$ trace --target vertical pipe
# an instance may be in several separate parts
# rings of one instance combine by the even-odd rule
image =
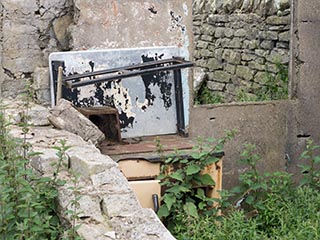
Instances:
[[[177,123],[178,133],[182,135],[185,135],[185,127],[184,114],[183,95],[182,83],[181,76],[181,70],[179,69],[175,70],[174,71],[174,77],[175,91],[176,103],[177,119]]]

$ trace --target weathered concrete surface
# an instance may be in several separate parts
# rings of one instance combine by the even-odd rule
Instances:
[[[72,104],[72,103],[64,99],[60,99],[57,106],[56,106],[49,112],[51,113],[48,117],[51,124],[57,128],[65,130],[75,134],[81,137],[86,141],[90,141],[94,144],[97,145],[106,138],[96,125],[95,125],[87,118],[76,109]]]
[[[299,100],[296,117],[291,119],[291,127],[294,131],[290,135],[288,146],[292,155],[292,161],[291,170],[296,172],[299,162],[299,153],[304,147],[307,141],[310,137],[314,140],[316,144],[320,145],[320,126],[319,122],[320,116],[320,70],[319,66],[320,52],[320,31],[319,27],[320,15],[320,2],[316,0],[312,0],[304,2],[293,0],[292,12],[293,12],[292,25],[291,72],[291,79],[292,83],[291,92],[291,97]]]
[[[258,169],[265,171],[269,171],[286,170],[287,163],[285,158],[287,137],[287,118],[295,103],[294,101],[273,101],[275,102],[220,105],[213,106],[213,105],[196,106],[191,111],[191,119],[190,134],[194,139],[198,136],[220,138],[225,135],[224,131],[227,130],[237,129],[238,131],[234,139],[228,142],[225,147],[225,155],[223,166],[223,189],[229,189],[235,186],[238,182],[238,176],[245,168],[237,163],[244,148],[242,144],[249,143],[256,144],[257,150],[262,158],[259,164]]]
[[[27,141],[32,147],[33,151],[43,153],[32,158],[30,163],[33,168],[41,175],[52,177],[55,170],[53,163],[58,163],[57,151],[52,148],[61,146],[60,141],[65,140],[67,146],[71,147],[67,152],[67,157],[61,170],[57,177],[68,182],[65,185],[59,188],[59,195],[58,200],[59,212],[63,221],[71,222],[70,216],[66,214],[66,210],[74,210],[70,202],[75,197],[72,188],[76,185],[79,189],[81,197],[79,201],[80,206],[77,210],[80,218],[76,224],[82,225],[77,232],[82,237],[87,240],[111,240],[115,239],[128,240],[175,240],[172,236],[160,221],[154,212],[150,209],[143,209],[140,205],[133,191],[130,187],[126,179],[119,169],[118,164],[109,157],[100,153],[100,151],[91,143],[84,141],[81,137],[67,131],[54,129],[50,126],[42,127],[37,126],[31,127],[27,135]],[[21,128],[14,125],[10,126],[10,134],[15,137],[22,138],[23,136]],[[74,178],[70,173],[70,169],[80,174],[80,178],[74,184]],[[9,101],[4,101],[9,105],[8,110],[13,109],[18,105]],[[8,115],[13,112],[8,111]]]
[[[176,1],[158,1],[154,0],[142,1],[138,0],[126,1],[107,1],[93,0],[89,1],[85,0],[74,0],[77,17],[76,23],[72,29],[72,42],[74,50],[94,48],[125,48],[140,47],[163,46],[177,46],[191,52],[192,42],[192,6],[190,0]],[[185,57],[189,57],[188,53]]]

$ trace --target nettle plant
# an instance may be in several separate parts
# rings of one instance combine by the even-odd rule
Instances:
[[[164,157],[161,143],[157,140],[158,153],[162,156],[164,163],[161,167],[161,173],[158,178],[161,182],[163,193],[161,200],[162,203],[158,211],[158,215],[168,227],[172,229],[179,221],[179,216],[181,216],[181,210],[185,216],[196,218],[200,215],[216,215],[219,210],[213,206],[221,200],[217,199],[206,197],[206,188],[214,186],[215,182],[210,175],[203,172],[205,168],[220,161],[219,153],[221,153],[226,142],[234,137],[236,130],[232,131],[226,132],[226,136],[218,140],[210,138],[205,142],[201,139],[198,140],[198,145],[193,148],[193,152],[191,154],[187,155],[177,152],[173,155],[168,157]]]
[[[33,151],[31,146],[27,141],[27,135],[30,131],[30,127],[28,123],[28,102],[25,103],[25,112],[22,117],[23,121],[21,127],[24,138],[17,139],[10,136],[9,132],[10,122],[8,122],[5,113],[5,107],[0,105],[0,239],[5,240],[15,240],[19,239],[23,240],[54,239],[79,239],[76,233],[77,226],[74,223],[69,230],[62,226],[58,217],[57,207],[58,187],[64,186],[65,182],[58,177],[62,169],[67,170],[63,164],[67,157],[66,151],[69,149],[65,141],[61,141],[59,147],[54,147],[57,151],[57,162],[53,164],[55,169],[53,176],[40,176],[34,171],[30,165],[30,159],[43,153]],[[77,205],[78,198],[76,195],[70,204]],[[71,214],[73,218],[77,218],[77,212],[67,213]],[[72,189],[75,193],[79,189]]]

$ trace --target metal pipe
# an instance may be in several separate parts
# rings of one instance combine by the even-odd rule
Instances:
[[[159,209],[159,198],[157,194],[153,194],[152,197],[154,207],[154,211],[157,213]]]

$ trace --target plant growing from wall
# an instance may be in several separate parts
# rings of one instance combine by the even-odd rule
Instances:
[[[212,139],[208,139],[208,143],[206,143],[202,140],[199,139],[198,145],[194,147],[192,155],[184,156],[178,153],[165,159],[164,165],[161,168],[161,173],[159,177],[162,187],[165,189],[162,198],[162,204],[158,212],[158,216],[163,219],[163,220],[169,229],[173,229],[181,220],[179,218],[181,211],[187,216],[193,218],[197,218],[201,215],[217,215],[218,209],[213,207],[218,200],[206,196],[205,190],[207,186],[214,186],[215,182],[209,174],[203,174],[202,171],[211,164],[216,163],[221,159],[214,154],[221,152],[226,141],[232,139],[237,131],[228,131],[226,136],[218,140]],[[156,146],[160,146],[159,141]]]
[[[258,86],[249,88],[248,91],[240,90],[236,93],[235,100],[238,102],[253,101],[255,102],[260,101],[275,100],[288,99],[288,67],[280,62],[275,63],[276,70],[276,74],[270,73],[268,67],[265,72],[265,77],[264,75],[265,80],[263,84],[259,84]]]
[[[207,104],[211,104],[224,103],[225,101],[224,97],[218,93],[216,92],[210,91],[208,87],[207,86],[207,81],[204,81],[198,91],[195,93],[194,104],[198,105]]]

